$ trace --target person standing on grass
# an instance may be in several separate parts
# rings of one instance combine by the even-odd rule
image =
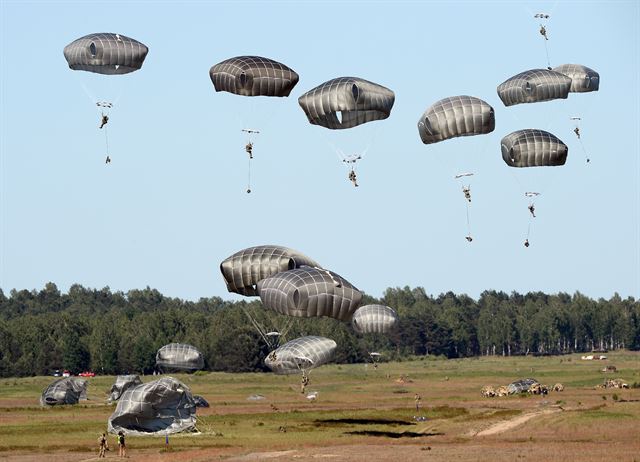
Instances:
[[[105,452],[105,451],[109,450],[108,445],[107,438],[105,433],[101,433],[103,434],[99,437],[99,458],[102,457],[106,457]]]
[[[416,393],[414,397],[414,398],[416,409],[417,414],[419,411],[421,401],[421,397],[420,395]]]
[[[117,441],[118,439],[119,455],[121,457],[126,457],[126,453],[125,436],[123,432],[124,431],[119,431],[118,434]]]

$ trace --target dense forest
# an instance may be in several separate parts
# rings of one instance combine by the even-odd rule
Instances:
[[[606,349],[640,349],[640,303],[632,298],[623,299],[616,294],[612,298],[593,300],[579,293],[548,295],[540,292],[523,294],[485,291],[477,301],[466,295],[457,295],[450,292],[434,297],[427,294],[423,288],[388,288],[380,300],[365,295],[365,303],[381,303],[397,309],[400,320],[398,329],[390,335],[356,335],[349,324],[330,319],[292,319],[264,311],[259,300],[232,302],[217,297],[202,298],[196,302],[166,297],[154,289],[132,290],[126,293],[112,292],[109,288],[91,289],[74,284],[65,295],[51,282],[41,290],[12,290],[7,297],[0,289],[0,377],[50,374],[53,370],[65,368],[75,373],[86,370],[107,374],[125,373],[152,373],[157,349],[170,342],[191,343],[204,353],[206,370],[235,372],[264,370],[263,360],[268,350],[250,319],[255,320],[267,330],[273,329],[283,333],[282,342],[304,335],[320,335],[334,339],[338,345],[336,363],[365,362],[372,351],[381,352],[387,361],[426,355],[441,355],[449,358],[488,355],[558,354]]]

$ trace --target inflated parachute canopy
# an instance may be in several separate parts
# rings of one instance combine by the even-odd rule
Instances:
[[[327,270],[305,266],[301,268],[282,272],[258,282],[258,292],[265,308],[273,310],[281,314],[298,317],[331,317],[343,321],[349,321],[355,311],[360,305],[362,298],[362,293],[345,279],[335,273]]]
[[[435,103],[426,110],[418,122],[418,128],[421,139],[424,144],[430,144],[456,137],[484,134],[492,132],[495,128],[495,117],[494,110],[488,103],[478,98],[464,95],[445,98]]]
[[[204,361],[202,353],[195,347],[188,344],[172,343],[162,347],[157,351],[156,358],[156,364],[159,369],[163,371],[192,371],[204,368]]]
[[[86,392],[88,384],[84,379],[69,377],[57,379],[45,388],[40,398],[40,405],[54,405],[77,404],[80,399],[86,400],[87,398]]]
[[[119,375],[116,379],[110,390],[109,402],[117,401],[128,388],[142,384],[141,378],[137,375]]]
[[[305,336],[286,343],[270,353],[265,359],[265,365],[276,374],[293,374],[318,367],[332,360],[334,356],[337,346],[336,342],[328,338],[317,336]]]
[[[511,167],[561,166],[565,164],[568,153],[568,147],[559,139],[554,135],[548,132],[537,129],[526,129],[513,132],[504,137],[501,141],[502,156],[505,163]]]
[[[510,106],[523,103],[530,103],[541,102],[556,99],[567,99],[571,83],[571,78],[559,72],[543,69],[534,69],[525,71],[510,78],[497,87],[498,94],[505,106]]]
[[[257,296],[257,283],[261,280],[287,270],[298,268],[304,265],[315,267],[321,266],[308,257],[295,250],[280,246],[272,245],[262,245],[241,250],[227,258],[219,265],[226,283],[228,291],[247,296]]]
[[[288,96],[300,78],[297,73],[282,63],[267,58],[256,56],[240,56],[225,60],[211,67],[209,73],[212,82],[217,92],[224,91],[243,96],[261,96],[284,97]]]
[[[331,129],[348,129],[369,122],[388,118],[395,100],[394,92],[384,86],[356,77],[340,77],[324,83],[307,92],[299,97],[298,101],[311,124],[318,125]]]
[[[123,35],[112,33],[96,33],[84,36],[72,42],[64,48],[64,55],[70,68],[74,70],[82,70],[101,74],[114,75],[131,73],[141,68],[149,49],[142,43]]]
[[[126,434],[138,435],[169,434],[187,431],[194,431],[196,423],[196,406],[190,389],[179,381],[171,377],[163,377],[163,378],[127,389],[121,397],[114,412],[108,419],[108,432],[115,433],[122,431]]]
[[[524,378],[526,379],[521,379],[513,382],[507,386],[508,392],[510,394],[524,393],[528,392],[531,387],[532,386],[539,383],[536,379],[530,378]]]
[[[362,334],[371,333],[388,333],[397,325],[398,321],[397,313],[391,308],[387,306],[376,304],[362,306],[357,309],[353,315],[352,320],[352,325],[355,331]]]
[[[555,71],[563,74],[571,78],[570,92],[590,92],[599,90],[599,73],[594,70],[582,65],[576,64],[564,64],[552,69]]]

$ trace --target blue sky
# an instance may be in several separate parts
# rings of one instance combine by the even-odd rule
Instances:
[[[1,2],[0,289],[39,289],[52,280],[65,292],[72,283],[123,291],[150,286],[170,296],[194,300],[215,295],[230,299],[217,266],[226,257],[243,248],[261,244],[280,244],[299,250],[375,297],[391,286],[422,286],[433,295],[450,290],[477,297],[484,289],[581,293],[594,297],[640,296],[639,38],[640,8],[637,2],[87,2]],[[324,81],[341,76],[358,76],[393,89],[397,99],[390,118],[341,132],[310,125],[296,98]],[[534,13],[551,13],[547,26],[550,64],[581,63],[600,72],[600,92],[570,95],[567,100],[503,107],[495,86],[523,70],[547,67],[544,45]],[[282,61],[300,74],[300,80],[289,98],[247,98],[214,91],[207,70],[217,62],[239,55],[259,55]],[[92,32],[117,32],[145,43],[151,49],[141,70],[125,76],[107,77],[69,69],[61,51],[69,42]],[[489,135],[459,138],[428,146],[420,143],[416,123],[428,106],[445,97],[465,94],[482,98],[496,109],[496,130]],[[570,147],[567,165],[558,168],[510,169],[501,159],[500,138],[523,127],[550,130]],[[115,101],[108,128],[112,164],[104,165],[105,142],[92,98]],[[358,165],[359,188],[352,187],[332,145],[347,152],[368,151]],[[247,164],[242,127],[259,128],[252,167],[252,194],[246,194]],[[455,173],[472,171],[470,221],[474,242],[467,244],[466,204]],[[529,226],[526,190],[540,191],[528,249],[522,245]],[[588,165],[572,130],[571,116],[580,116],[583,143],[592,160]]]

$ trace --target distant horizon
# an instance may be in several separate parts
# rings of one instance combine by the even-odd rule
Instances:
[[[451,290],[444,291],[437,293],[431,293],[426,290],[424,286],[413,286],[406,285],[402,286],[390,286],[384,289],[384,291],[397,289],[401,290],[407,288],[411,290],[418,289],[423,289],[428,297],[437,298],[452,292],[455,296],[466,296],[476,301],[480,299],[483,293],[492,291],[509,295],[516,293],[523,296],[532,293],[542,293],[549,296],[564,294],[572,296],[579,294],[596,301],[597,299],[609,300],[617,296],[624,300],[630,300],[637,301],[638,299],[632,295],[623,295],[616,291],[609,296],[599,296],[595,297],[578,290],[570,292],[561,290],[556,292],[547,292],[539,290],[531,290],[524,292],[513,290],[495,289],[489,288],[482,291],[477,295],[473,295],[463,292],[455,292]],[[230,292],[225,293],[229,298],[219,295],[214,294],[201,296],[196,299],[193,299],[170,295],[163,292],[157,288],[146,286],[142,288],[132,288],[125,290],[112,288],[108,286],[98,287],[91,287],[78,283],[71,285],[80,285],[85,289],[98,291],[107,289],[112,293],[119,293],[125,295],[130,291],[139,290],[156,290],[164,297],[181,300],[187,302],[197,302],[202,299],[210,299],[216,297],[224,301],[239,302],[244,301],[249,302],[256,301],[260,301],[260,297],[256,296],[250,297],[243,296]],[[25,290],[31,293],[35,292],[38,293],[46,288],[46,284],[53,283],[62,295],[68,295],[71,286],[63,290],[54,281],[48,281],[42,288],[24,289],[13,288],[6,291],[1,286],[0,289],[5,297],[9,298],[12,290],[19,292]],[[377,299],[382,299],[384,296],[384,292],[380,295],[374,295],[362,290],[364,295]]]

